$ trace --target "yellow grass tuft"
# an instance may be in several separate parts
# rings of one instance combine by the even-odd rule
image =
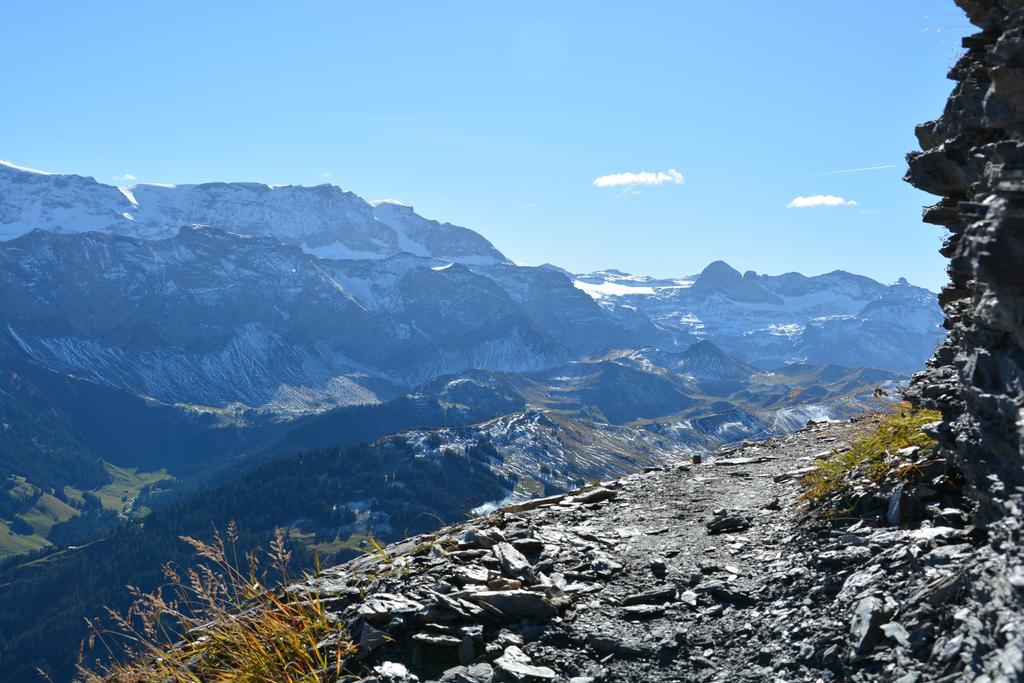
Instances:
[[[355,649],[323,607],[318,595],[288,596],[282,588],[290,555],[286,548],[283,530],[277,529],[269,553],[271,566],[282,579],[282,584],[272,588],[265,587],[266,572],[261,572],[257,552],[246,553],[243,566],[236,553],[237,531],[233,522],[227,529],[226,540],[216,531],[212,544],[182,536],[202,560],[194,567],[165,566],[166,585],[150,594],[129,586],[135,600],[125,615],[110,611],[113,628],[104,628],[96,621],[89,622],[92,632],[82,648],[104,648],[113,663],[97,663],[91,669],[80,665],[80,675],[86,682],[141,683],[146,682],[197,683],[240,681],[255,683],[297,683],[341,677],[343,659]]]
[[[849,450],[841,453],[833,452],[831,456],[816,463],[816,469],[801,479],[803,487],[802,499],[811,505],[848,490],[852,481],[864,476],[875,482],[880,482],[894,473],[900,475],[907,473],[903,470],[914,467],[897,456],[897,451],[914,445],[923,449],[934,446],[936,441],[921,431],[923,426],[942,419],[938,411],[912,407],[909,403],[903,402],[893,412],[879,414],[866,430],[856,439]]]

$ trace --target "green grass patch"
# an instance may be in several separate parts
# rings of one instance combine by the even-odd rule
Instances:
[[[345,539],[336,536],[332,541],[322,541],[311,544],[311,548],[323,555],[336,555],[345,549],[359,553],[363,553],[368,545],[368,536],[365,534],[353,534]]]
[[[941,415],[938,411],[915,408],[908,403],[901,403],[894,412],[879,414],[853,443],[849,450],[841,453],[834,452],[831,456],[816,463],[816,469],[801,480],[804,489],[802,495],[803,500],[812,505],[846,491],[850,488],[852,481],[864,476],[875,482],[881,481],[893,474],[903,474],[902,470],[914,466],[896,455],[900,449],[916,446],[923,449],[933,447],[936,441],[921,431],[924,425],[941,420]]]
[[[29,510],[20,516],[33,528],[35,533],[45,538],[55,524],[65,521],[80,514],[79,511],[49,494],[43,494]]]
[[[18,516],[32,528],[32,534],[17,534],[10,530],[10,520],[0,520],[0,559],[33,551],[51,545],[47,538],[53,526],[81,514],[79,509],[84,503],[83,491],[67,485],[64,489],[67,503],[48,493],[42,493],[27,509],[23,509]],[[146,485],[173,478],[164,471],[141,472],[133,468],[124,468],[106,464],[107,471],[111,474],[111,482],[91,492],[97,496],[104,508],[115,511],[123,515],[142,516],[148,511],[135,505],[136,498]],[[39,492],[39,488],[21,476],[15,476],[16,485],[7,493],[13,501],[27,505]]]
[[[0,520],[0,558],[5,558],[14,555],[27,553],[45,547],[49,544],[47,540],[38,534],[26,535],[20,535],[15,533],[10,530],[9,523],[5,520]]]
[[[106,468],[111,477],[112,481],[94,492],[101,502],[104,508],[127,514],[131,512],[140,513],[132,508],[135,499],[145,486],[164,480],[168,480],[173,478],[164,470],[149,472],[141,472],[136,468],[123,468],[106,463]]]

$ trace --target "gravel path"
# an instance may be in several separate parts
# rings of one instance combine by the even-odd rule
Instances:
[[[800,524],[795,477],[819,456],[846,447],[862,425],[848,422],[816,425],[791,435],[721,453],[702,464],[648,472],[565,495],[508,506],[491,515],[389,546],[386,557],[359,558],[293,590],[315,588],[360,646],[346,664],[370,681],[442,680],[451,683],[503,681],[610,681],[929,680],[956,673],[962,646],[949,645],[932,626],[959,592],[957,563],[970,559],[972,532],[963,519],[956,525],[897,530],[854,520],[848,526]],[[930,586],[939,599],[908,597]]]

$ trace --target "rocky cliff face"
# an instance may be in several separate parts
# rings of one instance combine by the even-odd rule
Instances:
[[[1024,230],[1024,14],[1020,0],[979,2],[964,0],[958,2],[982,31],[963,40],[967,51],[948,75],[957,83],[941,118],[920,125],[916,133],[924,152],[910,154],[908,182],[942,198],[924,211],[924,221],[947,227],[951,233],[941,251],[950,258],[950,282],[940,295],[949,335],[915,385],[924,402],[942,409],[946,422],[940,435],[944,445],[969,477],[988,514],[998,515],[1005,501],[1024,481],[1021,441],[1024,413]]]
[[[972,493],[980,502],[979,521],[990,523],[990,546],[966,578],[976,610],[966,636],[992,652],[976,656],[975,671],[995,676],[1020,676],[1024,670],[1021,652],[1024,567],[1020,552],[1024,474],[1024,235],[1024,3],[1019,0],[957,0],[980,32],[963,39],[966,52],[949,74],[956,84],[941,118],[919,125],[916,133],[923,151],[909,155],[908,182],[942,198],[924,212],[924,221],[948,227],[950,234],[941,251],[950,259],[950,283],[939,296],[946,315],[947,338],[913,386],[918,401],[941,410],[945,421],[936,433],[946,454],[964,473]]]

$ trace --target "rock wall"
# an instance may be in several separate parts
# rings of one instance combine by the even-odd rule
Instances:
[[[1024,429],[1024,161],[1024,8],[1024,0],[957,0],[981,31],[964,39],[966,52],[948,75],[957,83],[940,118],[917,127],[917,136],[923,151],[909,154],[908,182],[942,198],[924,212],[924,221],[947,227],[951,233],[940,251],[950,259],[950,282],[940,295],[949,334],[929,364],[929,369],[916,378],[913,390],[919,401],[942,410],[946,423],[938,429],[940,441],[963,472],[981,504],[979,513],[983,520],[997,519],[1006,513],[1006,502],[1024,483],[1024,453],[1021,449]]]
[[[947,627],[951,641],[962,645],[963,681],[1021,680],[1024,676],[1024,553],[1022,549],[1024,474],[1024,224],[1024,0],[956,0],[980,31],[963,39],[966,52],[948,75],[956,84],[941,117],[916,128],[922,152],[909,154],[908,182],[942,198],[924,212],[924,221],[947,227],[951,233],[940,251],[949,258],[950,282],[940,295],[949,335],[912,386],[912,399],[942,411],[945,420],[935,433],[944,452],[964,474],[968,488],[979,503],[976,522],[986,530],[989,544],[979,549],[963,574],[962,609]]]

